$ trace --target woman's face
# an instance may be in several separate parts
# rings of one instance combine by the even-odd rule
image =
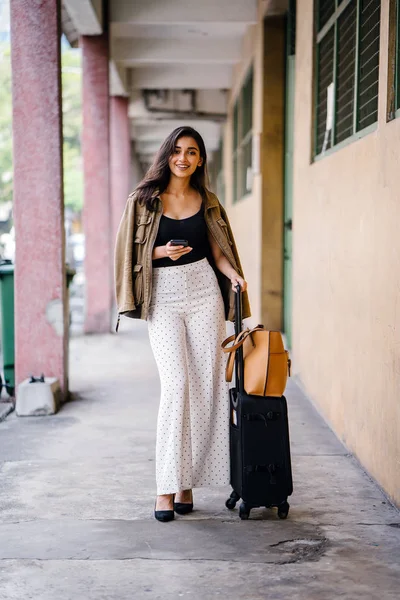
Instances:
[[[190,177],[194,173],[198,166],[201,166],[203,161],[201,157],[198,145],[194,138],[190,137],[182,137],[177,140],[174,151],[169,160],[169,166],[172,174],[177,177],[182,178]]]

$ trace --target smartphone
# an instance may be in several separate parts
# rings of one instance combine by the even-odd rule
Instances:
[[[179,246],[188,247],[188,240],[184,240],[174,239],[172,241],[171,239],[169,243],[173,246]]]

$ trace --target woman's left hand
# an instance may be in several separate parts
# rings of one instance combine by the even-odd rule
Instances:
[[[247,290],[247,282],[241,277],[237,274],[236,274],[231,277],[232,290],[236,292],[236,286],[239,284],[243,292]]]

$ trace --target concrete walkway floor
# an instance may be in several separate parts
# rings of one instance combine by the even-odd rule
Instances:
[[[18,418],[13,414],[0,424],[0,599],[47,600],[218,599],[272,600],[395,599],[400,598],[400,515],[342,446],[292,381],[288,389],[294,481],[289,520],[279,521],[274,510],[254,510],[250,521],[239,521],[237,510],[230,512],[224,505],[230,489],[207,489],[195,491],[195,512],[165,525],[153,519],[155,490],[154,475],[154,452],[159,383],[148,342],[146,324],[123,320],[119,335],[74,338],[71,343],[71,386],[75,397],[54,417]]]

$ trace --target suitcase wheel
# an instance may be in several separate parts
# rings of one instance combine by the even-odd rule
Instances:
[[[231,510],[235,508],[237,502],[240,498],[240,496],[234,491],[233,491],[230,496],[227,500],[225,504],[226,507]]]
[[[229,497],[226,501],[225,505],[228,509],[232,510],[234,509],[236,505],[236,501],[234,499],[230,498]]]
[[[239,516],[241,520],[246,520],[249,518],[250,512],[251,509],[246,505],[247,504],[243,502],[240,504],[239,511]]]
[[[286,501],[283,502],[283,503],[278,506],[278,517],[281,519],[286,519],[288,515],[290,506],[288,502]]]

